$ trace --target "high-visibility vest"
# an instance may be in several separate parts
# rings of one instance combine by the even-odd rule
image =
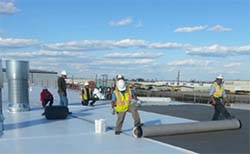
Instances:
[[[119,91],[117,89],[115,90],[116,100],[116,111],[119,112],[125,112],[127,111],[129,106],[131,103],[132,96],[131,91],[128,87],[127,90],[126,90],[124,95]]]
[[[88,96],[89,94],[89,97],[91,97],[91,90],[92,89],[88,88],[88,93],[89,93],[88,95],[87,93],[87,88],[83,88],[84,94],[82,96],[82,100],[89,100],[90,98],[88,98]]]
[[[213,97],[218,98],[222,97],[223,95],[224,89],[223,85],[219,86],[216,82],[212,85],[215,89],[215,93],[214,91]]]

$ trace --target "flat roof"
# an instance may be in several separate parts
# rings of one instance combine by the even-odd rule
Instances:
[[[30,91],[30,101],[31,111],[27,112],[11,113],[7,111],[7,86],[5,85],[3,91],[3,113],[5,118],[4,123],[4,131],[0,141],[0,153],[110,153],[133,153],[137,154],[154,153],[163,153],[161,154],[169,153],[173,154],[186,153],[196,153],[189,150],[147,138],[135,138],[132,136],[133,122],[131,114],[128,114],[124,123],[121,135],[114,135],[114,130],[116,119],[117,117],[111,114],[111,110],[110,101],[97,101],[95,107],[83,106],[80,103],[79,93],[74,91],[69,91],[68,94],[70,111],[73,112],[72,116],[68,116],[67,120],[46,120],[44,116],[41,115],[44,111],[39,101],[39,95],[42,87],[33,87]],[[187,119],[153,113],[142,111],[139,110],[142,122],[146,125],[187,122],[192,121]],[[107,121],[108,130],[102,134],[96,134],[94,120],[98,119],[106,119]],[[59,104],[59,99],[57,95],[56,89],[48,89],[54,94],[55,100],[55,105]]]

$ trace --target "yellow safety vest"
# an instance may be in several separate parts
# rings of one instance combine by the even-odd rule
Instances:
[[[88,98],[87,89],[88,88],[83,88],[84,94],[82,96],[82,100],[89,100],[90,98]],[[88,87],[89,91],[88,89],[89,95],[91,97],[91,89],[89,88]]]
[[[128,87],[126,91],[125,90],[125,95],[124,95],[119,91],[117,89],[115,90],[116,100],[116,111],[119,112],[125,112],[127,111],[129,106],[131,103],[132,96],[131,91]]]
[[[216,82],[212,85],[215,89],[215,93],[214,91],[213,97],[218,98],[222,97],[223,95],[224,89],[223,85],[219,86]]]

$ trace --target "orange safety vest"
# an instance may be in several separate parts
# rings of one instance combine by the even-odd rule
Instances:
[[[222,97],[223,95],[224,89],[223,85],[219,86],[216,82],[212,85],[215,89],[215,93],[214,91],[213,97],[218,98]]]
[[[119,112],[125,112],[127,111],[129,106],[131,103],[132,96],[131,91],[128,87],[126,91],[125,90],[125,95],[124,95],[119,91],[116,89],[115,88],[116,102],[116,111]]]
[[[89,100],[90,98],[88,98],[87,89],[88,88],[83,88],[84,94],[82,96],[82,100]],[[89,95],[91,97],[91,89],[89,88],[88,87],[89,91],[88,89]]]

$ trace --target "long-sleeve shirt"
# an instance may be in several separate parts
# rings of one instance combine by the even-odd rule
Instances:
[[[50,100],[54,97],[53,96],[48,90],[43,90],[40,94],[40,98],[41,102],[45,102],[46,100]]]
[[[66,94],[66,82],[64,78],[63,77],[59,77],[58,80],[58,92],[61,93],[62,92]]]

